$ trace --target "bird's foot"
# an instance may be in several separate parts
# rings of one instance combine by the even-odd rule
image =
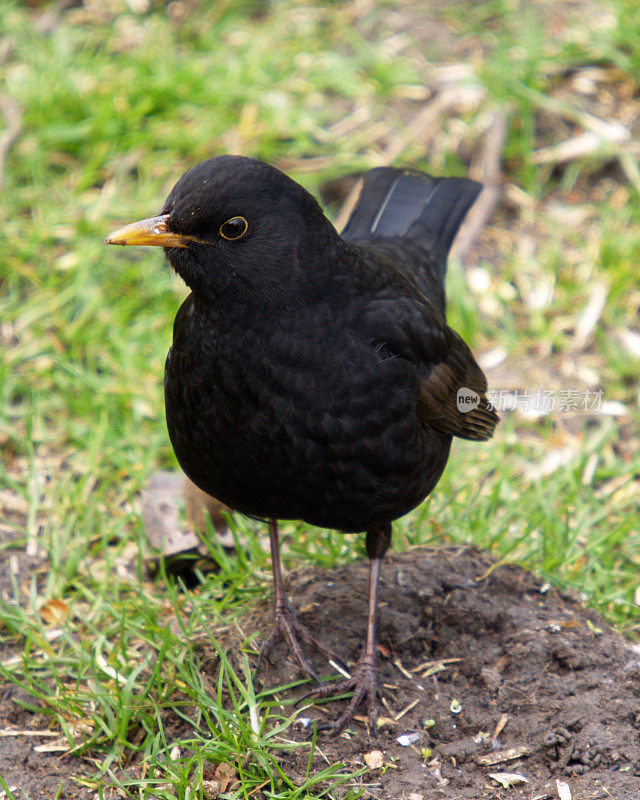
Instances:
[[[360,662],[351,677],[337,684],[324,685],[314,689],[303,697],[296,705],[307,699],[326,699],[353,690],[353,695],[347,707],[336,721],[320,723],[317,727],[317,731],[328,731],[330,736],[337,735],[353,717],[359,706],[365,701],[372,736],[377,737],[377,721],[378,717],[376,693],[376,686],[377,682],[374,662],[368,659]]]
[[[287,601],[277,607],[275,613],[275,623],[269,635],[260,647],[256,673],[259,669],[263,660],[269,653],[275,644],[281,640],[286,640],[294,657],[305,674],[320,683],[319,677],[304,654],[298,638],[300,637],[329,659],[343,666],[342,661],[317,639],[299,620]]]

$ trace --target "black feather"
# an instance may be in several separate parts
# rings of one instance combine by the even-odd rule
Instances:
[[[365,241],[378,242],[382,239],[402,237],[413,241],[425,248],[440,280],[444,279],[447,257],[454,238],[467,212],[477,197],[482,188],[481,184],[466,178],[436,178],[417,171],[383,167],[371,171],[365,176],[359,200],[342,233],[343,238],[352,241]]]

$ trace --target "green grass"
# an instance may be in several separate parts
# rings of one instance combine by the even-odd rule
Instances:
[[[157,212],[168,189],[186,167],[217,152],[238,151],[282,164],[313,191],[331,178],[379,164],[383,130],[402,130],[420,104],[403,99],[426,80],[419,46],[410,44],[392,57],[384,15],[396,4],[382,4],[354,22],[342,4],[281,2],[265,7],[235,2],[206,4],[179,22],[168,17],[163,5],[138,16],[124,3],[107,4],[101,20],[75,9],[63,14],[51,34],[40,32],[30,11],[10,0],[0,9],[0,26],[11,45],[0,72],[6,90],[24,111],[23,128],[7,159],[0,211],[0,449],[0,490],[10,501],[0,543],[0,560],[29,550],[45,554],[47,567],[0,605],[0,642],[18,645],[21,661],[0,669],[0,677],[22,685],[79,752],[93,757],[98,773],[139,798],[202,797],[202,776],[221,761],[239,766],[241,786],[233,796],[246,797],[259,786],[270,799],[312,797],[350,776],[339,764],[296,783],[279,766],[280,733],[286,726],[270,693],[254,693],[245,655],[229,661],[215,632],[268,592],[268,563],[252,523],[234,521],[250,546],[234,559],[216,550],[222,571],[188,594],[160,576],[152,583],[142,573],[143,534],[138,495],[153,470],[174,466],[163,419],[161,378],[173,317],[185,290],[155,252],[126,253],[102,246],[104,235],[119,224]],[[541,145],[539,128],[564,69],[580,64],[615,65],[624,81],[634,82],[640,60],[640,19],[636,2],[611,3],[611,24],[587,37],[585,24],[572,17],[553,41],[532,9],[521,16],[510,2],[488,2],[441,13],[460,39],[481,41],[485,49],[472,62],[485,98],[480,109],[460,115],[465,137],[474,142],[483,110],[504,107],[510,123],[505,149],[508,178],[530,196],[535,255],[522,255],[518,235],[503,217],[496,224],[500,269],[487,262],[492,303],[469,287],[464,271],[454,264],[449,273],[450,321],[479,352],[499,345],[517,365],[536,364],[542,351],[550,370],[570,360],[596,371],[607,399],[627,404],[633,419],[594,418],[576,430],[506,414],[491,445],[457,443],[440,486],[423,506],[396,526],[395,548],[448,541],[473,543],[539,571],[559,585],[576,587],[620,629],[637,632],[639,450],[630,428],[638,423],[638,361],[621,346],[617,331],[637,324],[640,205],[632,187],[601,174],[601,153],[557,171],[537,166],[531,153]],[[290,526],[289,564],[331,567],[362,554],[360,538],[317,532],[302,524]],[[597,279],[608,284],[607,303],[592,341],[574,353],[572,331]],[[577,202],[587,213],[580,227],[557,220],[542,201],[552,192],[566,206],[580,180],[600,184],[600,194]],[[433,163],[409,140],[397,162],[464,173],[465,159],[446,147]],[[38,609],[49,598],[62,598],[71,611],[59,637],[50,643]],[[201,667],[201,651],[194,641],[218,651],[222,666],[218,685],[209,685]],[[541,309],[527,306],[525,289],[553,277],[553,302]],[[548,475],[534,473],[549,453],[571,444],[575,457]],[[165,726],[169,707],[193,720],[193,734],[176,740]],[[332,133],[332,126],[357,109],[365,109],[367,121],[345,136]],[[256,707],[260,728],[251,729],[249,708]],[[442,120],[443,142],[451,132],[451,120]],[[125,772],[133,758],[144,770]]]

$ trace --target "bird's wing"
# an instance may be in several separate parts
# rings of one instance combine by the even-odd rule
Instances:
[[[370,308],[370,320],[373,324],[375,344],[392,354],[403,358],[415,364],[417,379],[417,413],[423,424],[440,434],[473,440],[490,439],[500,418],[486,396],[487,382],[470,349],[458,334],[449,327],[440,313],[426,298],[398,297],[380,301]]]
[[[425,374],[420,375],[418,383],[418,414],[423,423],[439,433],[472,440],[485,440],[491,438],[499,419],[495,410],[486,397],[487,381],[467,345],[453,330],[448,329],[449,349],[445,357],[436,363],[430,364]]]

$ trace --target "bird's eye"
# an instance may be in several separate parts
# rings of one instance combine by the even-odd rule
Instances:
[[[241,216],[236,216],[224,222],[220,227],[219,232],[223,239],[234,241],[242,237],[248,231],[248,224],[245,218]]]

